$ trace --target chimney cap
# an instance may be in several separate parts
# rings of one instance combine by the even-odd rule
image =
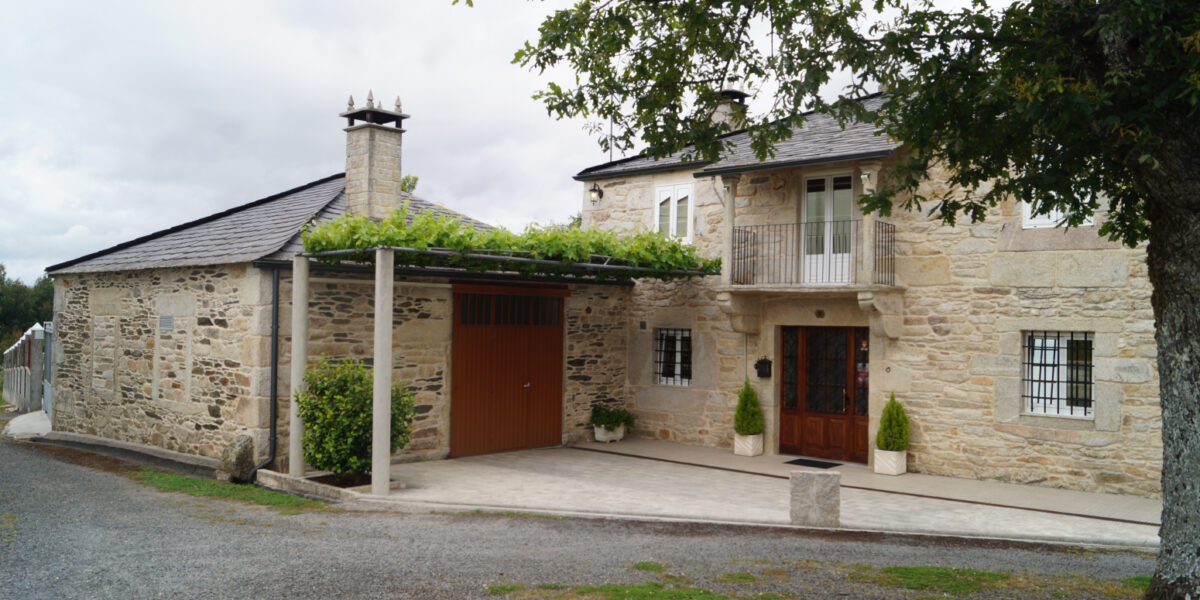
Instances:
[[[396,128],[400,128],[402,120],[410,116],[397,110],[387,110],[382,108],[383,102],[377,104],[373,102],[373,93],[369,93],[366,107],[356,109],[353,105],[353,97],[350,98],[350,105],[345,112],[339,113],[340,117],[346,118],[349,126],[354,126],[356,120],[378,125],[385,125],[394,123]],[[396,107],[400,108],[398,97]]]
[[[718,92],[723,100],[733,102],[740,104],[744,104],[746,98],[750,95],[747,93],[739,90],[731,89],[725,89]]]

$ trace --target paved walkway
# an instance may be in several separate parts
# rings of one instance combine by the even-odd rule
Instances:
[[[789,472],[808,468],[785,464],[791,456],[736,457],[731,451],[650,440],[628,439],[614,445],[594,444],[393,465],[392,478],[406,486],[392,492],[387,501],[493,509],[785,525],[789,523]],[[928,533],[1140,547],[1158,546],[1159,500],[913,474],[896,477],[876,475],[863,465],[845,464],[835,468],[842,473],[841,526],[851,529]]]

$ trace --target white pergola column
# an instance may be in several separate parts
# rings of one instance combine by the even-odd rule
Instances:
[[[307,257],[298,255],[293,258],[293,269],[291,347],[289,417],[289,441],[288,472],[291,476],[302,477],[306,474],[302,451],[301,439],[303,428],[295,395],[304,389],[304,377],[308,353],[309,262]]]
[[[390,436],[391,412],[393,311],[394,279],[394,249],[382,247],[376,250],[374,333],[372,438],[372,457],[371,490],[374,495],[388,495],[390,490]]]

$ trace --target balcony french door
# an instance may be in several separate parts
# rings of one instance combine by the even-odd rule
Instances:
[[[843,284],[852,282],[854,278],[852,255],[854,244],[853,198],[852,179],[849,175],[807,179],[805,183],[805,194],[803,199],[801,248],[802,260],[802,282],[806,284]]]

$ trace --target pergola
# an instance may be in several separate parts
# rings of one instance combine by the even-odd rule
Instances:
[[[626,264],[608,257],[592,255],[587,262],[567,262],[538,258],[520,253],[499,253],[479,250],[463,252],[445,248],[418,249],[388,246],[377,246],[368,248],[335,250],[298,254],[293,257],[292,320],[288,473],[301,479],[305,474],[301,437],[304,427],[299,415],[295,393],[303,390],[308,351],[309,259],[370,261],[373,254],[374,270],[374,311],[371,494],[388,495],[390,488],[390,434],[391,412],[393,311],[378,308],[393,306],[396,254],[415,255],[424,261],[452,266],[461,261],[490,263],[496,266],[494,273],[504,272],[504,266],[536,267],[554,275],[569,276],[573,281],[594,282],[599,278],[628,279],[647,277],[672,279],[708,275],[706,271],[657,269]],[[454,271],[439,270],[429,274],[444,276]]]

